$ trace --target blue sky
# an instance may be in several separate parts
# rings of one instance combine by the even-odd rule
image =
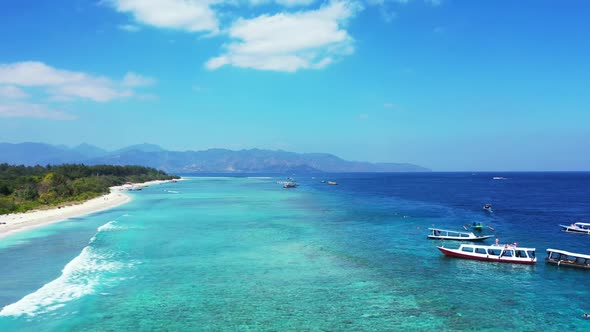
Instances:
[[[109,150],[149,141],[171,150],[238,149],[260,148],[304,152],[330,152],[345,159],[378,162],[411,162],[440,171],[485,170],[590,170],[590,2],[583,0],[548,1],[370,0],[360,1],[274,0],[110,0],[92,1],[4,0],[0,6],[0,142],[17,143],[27,141],[74,145],[86,142]]]

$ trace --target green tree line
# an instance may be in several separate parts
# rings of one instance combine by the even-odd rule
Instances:
[[[84,201],[108,193],[111,186],[123,185],[126,181],[136,183],[156,180],[170,180],[178,177],[150,167],[102,165],[88,166],[81,164],[73,164],[38,166],[11,165],[4,163],[0,163],[0,214],[6,214],[16,212],[22,212],[37,208],[55,206],[66,203]]]

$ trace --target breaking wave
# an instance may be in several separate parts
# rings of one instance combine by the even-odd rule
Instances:
[[[103,225],[97,228],[98,232],[100,232],[121,230],[127,229],[125,227],[119,226],[117,225],[117,221],[115,220],[111,221],[110,221]]]
[[[89,245],[83,248],[80,254],[67,264],[58,278],[46,284],[36,291],[27,295],[20,300],[3,308],[0,312],[0,316],[19,316],[23,315],[32,316],[52,311],[64,306],[68,302],[96,292],[102,287],[110,285],[120,280],[115,274],[123,269],[133,266],[134,262],[124,263],[117,261],[114,253],[110,253],[106,250],[92,247],[96,234],[90,241]],[[103,231],[110,231],[118,227],[113,225],[116,221],[111,221],[98,228],[99,233]]]

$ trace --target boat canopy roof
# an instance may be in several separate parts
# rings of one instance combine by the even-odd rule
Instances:
[[[553,249],[548,248],[547,251],[549,253],[553,252],[556,253],[571,256],[573,256],[586,259],[590,259],[590,255],[584,254],[574,253],[563,250]]]
[[[472,234],[472,232],[457,231],[453,230],[449,230],[437,228],[427,228],[430,230],[434,230],[444,232],[462,233],[467,234]]]
[[[583,226],[590,227],[590,223],[581,222],[578,222],[574,223],[574,225],[581,226]]]
[[[519,250],[524,250],[528,251],[530,250],[534,251],[537,249],[535,248],[521,247],[515,246],[511,244],[503,245],[505,244],[495,245],[487,245],[467,244],[461,244],[459,248],[460,249],[466,247],[479,248],[490,249],[494,249]]]

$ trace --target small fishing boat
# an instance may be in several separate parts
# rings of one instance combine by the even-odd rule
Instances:
[[[574,253],[562,250],[552,249],[547,249],[547,255],[546,259],[547,263],[552,264],[559,266],[564,266],[573,267],[577,268],[590,269],[590,255],[584,254]]]
[[[480,236],[476,235],[472,232],[463,232],[447,230],[434,228],[429,228],[429,234],[427,237],[431,239],[449,240],[464,241],[482,241],[489,238],[493,237],[495,235],[486,235]]]
[[[492,204],[487,203],[489,204],[484,204],[482,208],[483,210],[491,213],[493,212],[492,208]]]
[[[295,182],[288,181],[283,183],[283,188],[295,188],[299,185]]]
[[[466,224],[462,227],[467,231],[471,229],[478,232],[482,232],[485,228],[492,230],[496,230],[491,226],[482,224],[483,223],[478,222],[474,222],[471,224]]]
[[[455,249],[446,248],[442,246],[436,246],[444,255],[451,257],[475,260],[506,263],[525,264],[535,264],[537,260],[535,254],[535,248],[518,247],[517,244],[495,245],[485,245],[461,244],[459,248]]]
[[[566,232],[577,233],[586,234],[590,234],[590,223],[578,222],[568,225],[559,225],[562,229],[562,231]]]
[[[328,181],[327,184],[330,185],[336,185],[339,183],[332,181]]]

